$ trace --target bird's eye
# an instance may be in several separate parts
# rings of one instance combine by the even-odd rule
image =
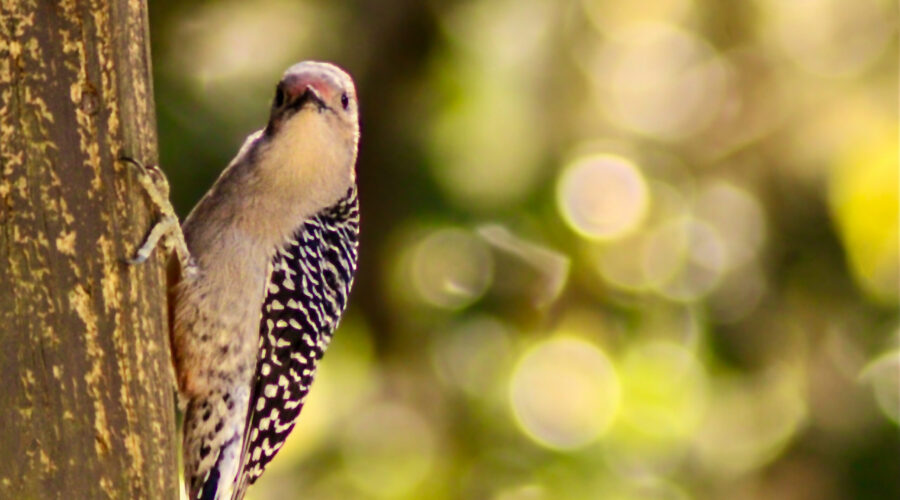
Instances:
[[[345,92],[341,96],[341,103],[344,109],[348,109],[349,103],[349,98]]]
[[[275,108],[280,108],[284,104],[285,96],[284,92],[281,86],[276,87],[276,93],[274,103]]]

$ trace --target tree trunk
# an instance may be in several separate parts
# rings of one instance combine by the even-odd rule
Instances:
[[[122,263],[141,241],[153,220],[152,211],[129,166],[115,160],[123,154],[150,164],[157,160],[146,3],[138,0],[0,0],[0,382],[0,499],[178,498],[178,486],[172,377],[165,314],[165,275],[160,252],[140,267]]]

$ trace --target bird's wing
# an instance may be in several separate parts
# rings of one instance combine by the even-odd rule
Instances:
[[[260,347],[244,433],[240,464],[232,499],[240,500],[249,485],[255,481],[283,444],[303,406],[317,367],[344,310],[355,272],[357,259],[359,215],[356,191],[353,187],[341,201],[304,222],[290,241],[273,256],[271,273],[264,301],[260,325]]]

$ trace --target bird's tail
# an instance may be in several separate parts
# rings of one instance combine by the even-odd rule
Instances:
[[[220,393],[214,392],[207,397],[190,399],[185,413],[183,447],[185,474],[185,480],[190,500],[215,500],[230,499],[238,471],[247,405],[248,394]]]

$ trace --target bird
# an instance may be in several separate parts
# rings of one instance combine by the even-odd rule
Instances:
[[[358,101],[354,81],[346,71],[331,63],[306,61],[290,66],[277,83],[267,125],[247,137],[236,156],[180,225],[168,198],[168,182],[158,167],[140,167],[138,179],[162,215],[129,263],[144,263],[160,242],[176,258],[176,282],[170,289],[170,337],[178,392],[184,408],[182,453],[186,486],[190,500],[240,500],[283,445],[304,404],[318,366],[345,309],[357,267],[359,224],[356,166],[360,133]]]

